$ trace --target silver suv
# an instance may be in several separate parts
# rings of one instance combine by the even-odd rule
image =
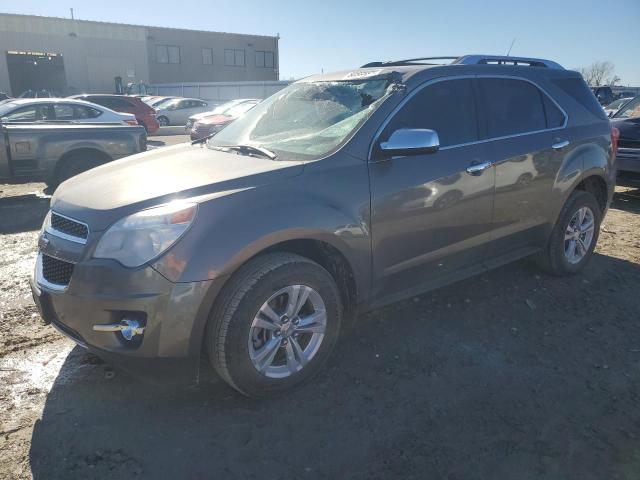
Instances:
[[[548,60],[474,55],[450,59],[421,59],[369,64],[359,69],[309,77],[287,86],[210,139],[144,153],[99,167],[64,182],[56,192],[42,230],[32,288],[44,320],[103,358],[131,370],[195,379],[202,351],[222,378],[245,395],[260,396],[280,392],[312,377],[329,357],[343,322],[354,315],[467,277],[532,254],[544,269],[556,275],[574,274],[584,268],[592,254],[614,187],[615,136],[603,111],[580,75]]]

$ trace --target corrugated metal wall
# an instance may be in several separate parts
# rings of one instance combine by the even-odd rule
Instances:
[[[219,103],[240,98],[266,98],[290,84],[292,82],[286,81],[267,81],[263,82],[216,82],[194,83],[179,83],[151,85],[151,93],[164,96],[182,96],[186,97],[199,98],[213,102]]]

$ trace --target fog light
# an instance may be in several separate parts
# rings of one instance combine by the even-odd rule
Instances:
[[[137,320],[123,319],[119,323],[107,324],[98,324],[93,326],[93,331],[104,332],[119,332],[126,341],[132,341],[138,336],[143,334],[145,329]]]

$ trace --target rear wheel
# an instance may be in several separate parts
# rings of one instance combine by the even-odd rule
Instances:
[[[70,178],[100,165],[104,163],[104,158],[93,155],[89,153],[77,153],[69,156],[60,161],[62,162],[51,180],[47,182],[47,185],[50,190],[55,190],[59,184]]]
[[[324,268],[308,259],[293,254],[275,253],[256,258],[241,268],[221,294],[220,300],[214,309],[208,327],[206,341],[210,360],[214,368],[230,385],[247,396],[262,397],[280,393],[309,379],[319,371],[331,352],[339,333],[342,317],[342,306],[338,289],[332,277]]]
[[[589,192],[577,190],[572,193],[562,210],[552,232],[546,247],[539,255],[538,262],[543,269],[555,275],[567,275],[576,273],[583,269],[590,259],[597,243],[602,215],[599,204],[594,196]]]

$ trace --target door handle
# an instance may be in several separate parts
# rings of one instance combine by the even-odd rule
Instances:
[[[569,145],[571,143],[567,140],[559,140],[552,145],[552,148],[555,150],[560,150]]]
[[[482,174],[484,170],[488,169],[492,166],[492,162],[480,162],[478,163],[473,163],[466,169],[467,173],[474,176],[478,176]]]

